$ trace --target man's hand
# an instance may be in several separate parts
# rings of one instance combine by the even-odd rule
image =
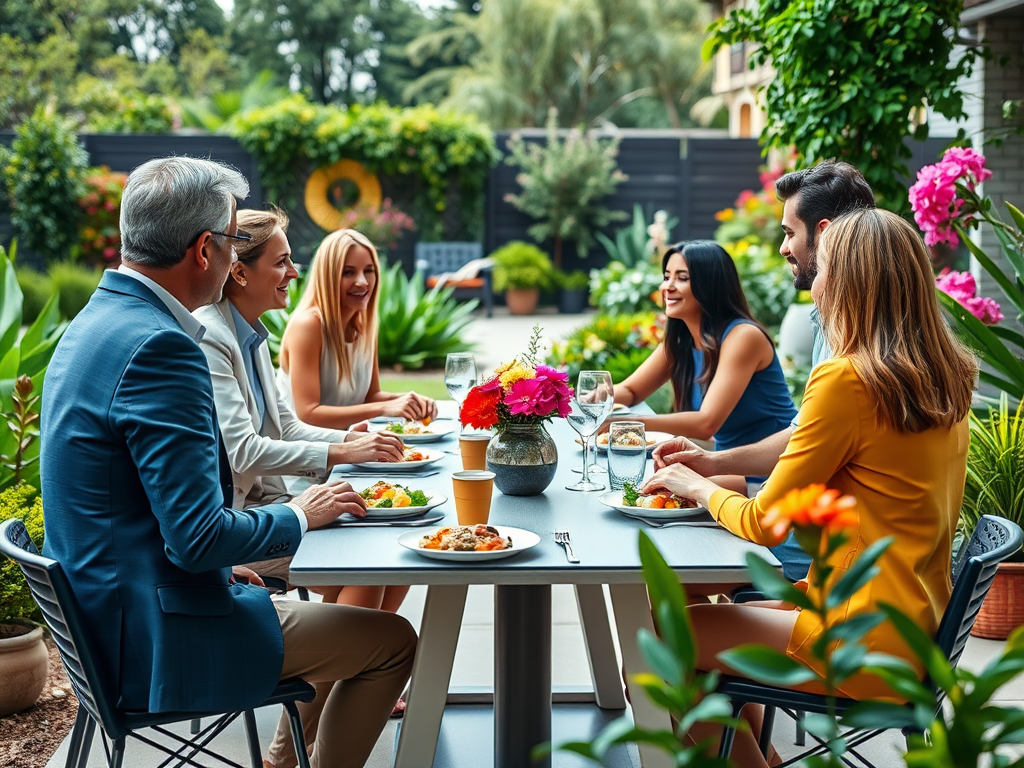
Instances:
[[[340,463],[383,462],[394,462],[401,461],[404,456],[404,447],[400,437],[392,433],[382,432],[355,435],[350,434],[344,443],[332,445],[329,451],[329,462],[332,466]]]
[[[352,432],[367,433],[369,430],[369,421],[363,420],[352,425],[349,429],[350,433]],[[346,439],[353,439],[353,435],[350,434]]]
[[[247,583],[254,586],[265,587],[265,583],[262,579],[256,572],[249,568],[241,565],[232,566],[232,575],[236,582],[241,583]]]
[[[715,456],[713,452],[706,451],[684,437],[678,437],[660,444],[653,452],[654,467],[657,471],[674,464],[681,464],[689,467],[704,477],[720,474],[716,468]]]
[[[357,517],[364,517],[366,513],[366,502],[346,481],[312,486],[291,501],[303,510],[306,516],[309,530],[321,528],[332,522],[342,514],[349,513]]]

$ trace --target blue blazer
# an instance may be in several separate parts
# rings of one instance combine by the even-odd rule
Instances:
[[[57,346],[45,378],[41,422],[41,468],[45,531],[44,552],[62,564],[84,613],[106,679],[120,709],[153,711],[228,711],[249,708],[266,698],[279,680],[283,657],[282,635],[276,612],[265,589],[229,583],[232,564],[294,554],[301,536],[298,520],[289,507],[273,505],[241,511],[230,509],[231,474],[217,424],[210,375],[204,353],[151,290],[131,277],[108,270],[86,308],[73,320]]]

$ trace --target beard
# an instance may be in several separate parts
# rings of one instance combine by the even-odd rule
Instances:
[[[802,266],[799,260],[794,259],[795,265],[794,286],[799,291],[805,291],[810,289],[818,271],[816,257],[816,245],[811,232],[809,232],[804,262]]]

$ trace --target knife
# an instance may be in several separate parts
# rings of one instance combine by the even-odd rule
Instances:
[[[351,521],[335,521],[327,527],[415,527],[425,526],[442,521],[445,515],[441,514],[413,520],[393,520],[391,521],[379,520],[370,521],[362,519]]]

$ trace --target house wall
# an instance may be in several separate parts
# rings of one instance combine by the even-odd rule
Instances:
[[[984,74],[983,148],[987,168],[993,172],[993,177],[983,185],[985,194],[992,198],[995,209],[1005,218],[1009,218],[1003,202],[1010,202],[1020,208],[1024,208],[1024,135],[1010,133],[1016,126],[1002,117],[1002,105],[1006,100],[1024,100],[1024,7],[1018,7],[979,22],[979,35],[990,47],[992,58],[985,63]],[[988,254],[1007,267],[999,252],[998,242],[993,232],[987,227],[982,233],[982,244]],[[980,293],[1000,299],[1001,292],[989,275],[983,274]],[[1002,136],[1003,143],[997,147],[991,140]],[[1000,61],[1005,57],[1006,63]]]

